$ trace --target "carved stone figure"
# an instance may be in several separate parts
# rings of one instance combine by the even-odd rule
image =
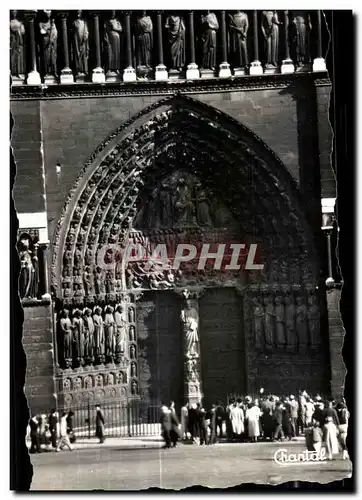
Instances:
[[[271,297],[266,296],[264,299],[265,310],[264,321],[264,325],[265,343],[267,348],[271,348],[273,344],[274,334],[275,318],[275,314],[273,302]]]
[[[60,323],[59,321],[61,339],[63,346],[63,356],[66,366],[70,365],[72,357],[72,344],[73,336],[72,327],[72,323],[69,317],[69,311],[64,309],[61,314]]]
[[[230,19],[230,43],[231,57],[234,67],[238,67],[243,68],[249,64],[247,44],[247,37],[249,25],[248,17],[246,13],[240,11],[236,11],[233,15],[229,15]]]
[[[84,380],[84,387],[85,389],[89,389],[93,387],[93,380],[91,376],[86,376]]]
[[[193,224],[195,221],[193,216],[194,212],[194,205],[192,201],[192,197],[189,186],[187,184],[185,178],[180,178],[177,185],[176,190],[176,196],[174,208],[175,214],[175,221],[177,225],[182,225]]]
[[[173,202],[172,189],[166,181],[161,184],[161,189],[159,193],[160,215],[160,221],[162,227],[171,227],[173,223],[174,219],[174,209]]]
[[[114,332],[116,326],[115,321],[113,314],[114,310],[112,306],[106,306],[105,310],[104,327],[105,337],[106,355],[110,357],[114,357],[115,345],[115,330]]]
[[[44,71],[45,75],[57,75],[57,46],[58,32],[55,23],[54,18],[52,18],[52,10],[44,10],[47,20],[44,22],[39,23],[39,26],[41,38],[41,44],[43,53],[44,61]]]
[[[115,349],[116,357],[120,353],[124,353],[125,351],[127,337],[126,332],[126,323],[123,318],[123,309],[121,305],[117,305],[115,309],[115,315],[114,313],[116,328],[115,345]]]
[[[202,52],[203,56],[202,63],[202,68],[206,69],[215,70],[216,66],[217,44],[217,31],[219,28],[218,20],[215,14],[208,11],[206,15],[201,17],[202,26],[203,30],[202,39]]]
[[[24,25],[17,17],[17,10],[11,10],[10,27],[10,65],[11,75],[17,77],[23,76],[25,73],[25,64],[24,43],[25,29]]]
[[[295,321],[295,307],[290,297],[285,297],[285,311],[286,325],[287,341],[287,345],[288,349],[292,350],[295,348],[296,344]]]
[[[137,366],[135,362],[131,362],[130,370],[131,372],[131,377],[133,378],[137,377]]]
[[[110,72],[114,72],[118,74],[121,68],[122,38],[121,40],[123,28],[120,21],[116,16],[116,12],[112,10],[110,19],[105,23],[104,30],[104,40],[105,50],[106,70]]]
[[[275,305],[276,303],[275,310],[276,332],[276,339],[278,347],[284,347],[286,342],[285,333],[285,314],[283,301],[281,296],[277,296],[275,300]]]
[[[92,317],[92,313],[91,309],[87,308],[84,311],[84,354],[85,358],[88,362],[92,362],[93,360],[94,334],[95,330],[94,323]]]
[[[168,31],[168,37],[170,56],[170,69],[175,70],[181,71],[185,64],[185,34],[186,28],[183,20],[181,16],[176,15],[172,15],[167,17],[165,26]]]
[[[317,304],[316,303],[316,298],[314,295],[310,295],[308,299],[308,311],[307,315],[308,323],[310,346],[315,350],[320,342],[320,312]]]
[[[104,270],[97,268],[97,270],[95,274],[95,279],[96,293],[99,294],[104,294],[105,292],[105,285],[104,274]]]
[[[132,395],[137,395],[138,393],[138,384],[136,380],[133,380],[131,384],[131,391]]]
[[[279,56],[279,25],[281,24],[278,19],[278,15],[276,11],[271,10],[267,11],[262,11],[261,18],[261,30],[263,34],[265,42],[265,54],[266,62],[267,66],[277,67]]]
[[[129,321],[130,323],[134,323],[135,321],[135,311],[133,307],[131,307],[128,309]]]
[[[151,17],[146,14],[146,11],[142,11],[142,16],[137,19],[136,26],[137,53],[137,66],[145,66],[147,69],[152,67],[153,34],[153,25]]]
[[[78,269],[80,269],[82,265],[82,252],[80,247],[78,245],[74,252],[74,267]]]
[[[81,10],[77,10],[77,19],[73,21],[71,28],[71,43],[72,53],[75,70],[77,75],[86,75],[88,72],[89,44],[89,33],[87,21],[83,18]]]
[[[38,294],[39,278],[39,264],[37,254],[37,244],[33,244],[30,236],[23,234],[20,238],[18,244],[18,250],[20,261],[20,267],[21,265],[19,280],[19,294],[21,299],[26,298],[37,298]]]
[[[136,348],[134,344],[133,343],[130,347],[130,357],[131,359],[135,359],[136,357]]]
[[[125,378],[123,372],[118,372],[116,375],[116,383],[119,384],[123,384],[125,382]]]
[[[183,327],[185,343],[186,351],[187,355],[193,355],[198,353],[198,346],[199,338],[198,334],[199,322],[199,316],[197,308],[192,304],[192,301],[186,300],[185,306],[181,313],[181,319]]]
[[[105,351],[104,338],[104,332],[103,319],[101,315],[102,310],[98,305],[94,310],[93,318],[94,328],[95,328],[94,333],[94,351],[95,355],[99,358],[103,357]]]
[[[259,350],[262,346],[264,330],[264,310],[263,306],[259,302],[258,298],[254,297],[253,300],[254,307],[253,310],[253,317],[255,341],[255,347]]]
[[[96,374],[95,381],[95,387],[103,387],[104,383],[103,375],[102,374],[98,374],[97,376]]]
[[[73,320],[72,324],[73,334],[73,342],[74,350],[73,354],[77,359],[77,360],[81,365],[84,358],[84,325],[81,312],[78,308],[73,313]]]
[[[299,348],[303,351],[305,351],[308,344],[308,323],[307,321],[308,311],[304,301],[303,297],[299,296],[296,300],[297,304],[296,311],[296,329],[298,337],[299,343]]]
[[[129,340],[131,341],[135,341],[135,328],[132,324],[129,328]]]
[[[292,57],[295,62],[299,67],[307,64],[310,62],[310,33],[312,28],[311,24],[310,15],[305,11],[293,11],[292,21],[289,25],[289,32]]]
[[[201,183],[197,183],[195,187],[196,195],[196,209],[197,221],[200,226],[212,226],[212,220],[210,210],[210,201],[205,190],[202,187]]]

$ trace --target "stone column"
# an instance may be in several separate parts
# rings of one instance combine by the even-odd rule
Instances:
[[[189,80],[200,79],[200,73],[197,65],[195,59],[195,45],[194,22],[194,15],[193,11],[189,11],[189,27],[190,39],[189,37],[190,43],[190,58],[191,60],[187,67],[186,75],[186,79]]]
[[[259,60],[259,52],[258,27],[257,12],[255,9],[253,12],[253,36],[254,56],[254,60],[251,62],[250,67],[250,75],[259,75],[263,74],[263,68],[260,61]]]
[[[203,396],[202,392],[201,371],[200,349],[199,328],[199,304],[198,299],[201,295],[200,291],[196,291],[182,290],[183,300],[181,315],[181,320],[183,328],[184,364],[184,394],[185,400],[192,404],[201,402]]]
[[[158,50],[158,57],[159,59],[158,64],[155,69],[155,81],[164,81],[168,80],[168,75],[166,66],[164,64],[163,46],[162,31],[162,12],[157,10],[157,28]]]
[[[317,72],[318,71],[327,71],[325,59],[323,58],[322,43],[322,27],[321,14],[321,10],[317,10],[317,57],[314,59],[313,64],[313,71]]]
[[[43,288],[44,294],[43,292],[42,299],[45,300],[50,300],[51,296],[49,292],[49,288],[48,267],[48,263],[47,256],[48,248],[48,244],[41,244],[41,263],[38,263],[42,266],[43,276]]]
[[[60,78],[60,83],[65,84],[74,83],[74,77],[70,68],[69,59],[68,31],[67,30],[67,20],[68,12],[61,12],[60,14],[62,30],[62,41],[63,45],[64,63],[64,67],[61,71]]]
[[[221,34],[222,56],[222,61],[219,68],[219,78],[226,78],[231,77],[230,65],[227,61],[227,37],[226,24],[225,11],[220,11],[220,20]]]
[[[328,267],[328,276],[326,280],[326,286],[330,288],[334,286],[335,281],[333,277],[332,255],[331,244],[331,236],[333,231],[335,218],[334,215],[335,198],[328,198],[322,199],[322,230],[326,236]]]
[[[282,62],[281,69],[281,73],[284,74],[290,73],[294,73],[295,70],[293,62],[290,57],[289,40],[289,13],[286,9],[284,12],[284,24],[285,46],[285,58]]]
[[[127,11],[125,14],[125,19],[124,26],[125,24],[126,46],[126,52],[127,66],[124,71],[123,76],[123,82],[131,82],[136,81],[136,72],[132,65],[132,45],[131,22],[130,17],[132,12]]]
[[[36,51],[35,32],[34,23],[37,11],[33,10],[34,11],[27,11],[26,16],[28,20],[29,34],[30,43],[31,65],[31,70],[27,78],[27,85],[41,85],[41,78],[39,73],[37,70],[37,56]]]
[[[99,23],[99,12],[93,12],[94,22],[94,36],[95,46],[96,66],[93,70],[92,75],[92,83],[105,83],[105,75],[102,67],[101,66],[101,51],[100,46]]]

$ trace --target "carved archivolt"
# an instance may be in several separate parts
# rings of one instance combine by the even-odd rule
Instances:
[[[286,283],[293,282],[302,285],[316,281],[316,255],[312,242],[311,230],[305,219],[303,207],[296,185],[278,158],[260,139],[239,123],[214,108],[185,97],[177,97],[163,100],[143,111],[112,134],[95,152],[85,166],[65,206],[55,237],[52,284],[57,296],[64,304],[79,305],[120,301],[127,289],[158,288],[161,282],[167,287],[175,287],[175,276],[163,276],[156,280],[144,282],[144,276],[132,270],[131,283],[120,269],[102,269],[96,262],[114,258],[114,253],[127,242],[130,234],[142,240],[145,234],[144,227],[139,231],[141,208],[156,186],[177,184],[182,176],[188,175],[204,196],[219,201],[239,224],[240,237],[262,245],[267,264],[264,276],[250,276],[250,281],[277,280]],[[169,228],[158,228],[157,237],[166,242]],[[301,273],[293,276],[291,270],[298,268],[297,262],[303,262]],[[204,210],[203,224],[208,226],[208,215]],[[170,182],[170,175],[178,175],[178,180]],[[106,244],[108,254],[101,256]]]

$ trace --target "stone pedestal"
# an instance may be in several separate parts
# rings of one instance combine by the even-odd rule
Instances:
[[[24,85],[25,83],[25,75],[20,75],[18,76],[11,76],[12,87],[13,86]]]
[[[240,68],[235,68],[234,71],[234,76],[238,77],[239,76],[243,76],[247,73],[246,72],[245,68],[242,68],[238,67]]]
[[[111,83],[119,82],[121,79],[119,73],[117,72],[112,71],[108,71],[106,74],[106,82],[113,82]]]
[[[249,73],[251,75],[262,75],[263,73],[263,68],[260,61],[254,61],[250,64]]]
[[[70,68],[64,68],[61,72],[60,79],[60,83],[63,84],[69,84],[74,83],[74,77],[72,72]]]
[[[293,62],[291,59],[284,59],[281,66],[281,73],[283,74],[287,74],[294,73],[295,69]]]
[[[295,67],[295,72],[307,72],[311,71],[311,67],[310,64],[303,64]]]
[[[30,85],[40,85],[41,83],[41,79],[40,75],[38,71],[31,71],[28,75],[27,80],[27,84]]]
[[[168,73],[169,80],[173,81],[181,79],[182,74],[181,72],[177,70],[171,69]]]
[[[192,63],[187,66],[186,77],[187,80],[192,80],[199,79],[200,77],[200,72],[196,63]]]
[[[155,80],[158,81],[167,81],[168,79],[168,74],[166,66],[162,64],[159,64],[155,69]]]
[[[137,78],[135,69],[131,67],[129,67],[125,69],[123,75],[123,81],[126,82],[132,82],[136,81]]]
[[[92,75],[92,82],[95,83],[105,83],[105,77],[103,69],[100,67],[98,67],[94,69]]]
[[[227,78],[231,77],[230,63],[224,62],[220,64],[219,73],[219,77],[222,78]]]
[[[275,66],[268,64],[270,65],[266,64],[264,68],[264,74],[276,74],[278,72],[278,68]]]
[[[57,80],[57,78],[53,75],[46,75],[44,78],[44,84],[47,85],[53,85],[58,83]]]
[[[209,69],[202,69],[200,70],[201,78],[204,79],[210,79],[215,77],[216,76],[214,71]]]
[[[315,58],[313,62],[313,72],[326,71],[327,71],[326,62],[324,58]]]
[[[80,73],[76,75],[75,78],[76,83],[84,83],[86,79],[86,75],[84,73]]]

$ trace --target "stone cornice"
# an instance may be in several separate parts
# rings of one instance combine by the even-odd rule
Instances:
[[[303,73],[290,75],[270,75],[233,77],[226,80],[218,78],[192,81],[181,80],[177,81],[159,82],[154,81],[129,83],[114,83],[96,84],[92,83],[61,85],[48,85],[32,86],[28,85],[16,86],[11,89],[11,100],[40,100],[74,98],[86,98],[132,96],[157,95],[163,96],[167,95],[205,93],[215,93],[262,90],[281,89],[299,85],[331,86],[331,82],[326,71],[321,73]]]

